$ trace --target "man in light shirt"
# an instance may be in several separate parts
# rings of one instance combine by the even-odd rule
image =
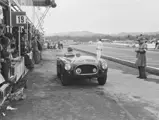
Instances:
[[[101,57],[101,53],[103,48],[103,44],[101,39],[99,39],[97,43],[96,49],[97,57],[98,61]]]

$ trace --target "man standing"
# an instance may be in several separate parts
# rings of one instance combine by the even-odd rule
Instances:
[[[5,35],[4,37],[4,32],[5,26],[2,24],[0,24],[0,38],[1,48],[2,46],[0,53],[1,70],[1,73],[5,80],[5,81],[9,81],[9,73],[11,65],[11,54],[9,48],[10,50],[10,42],[9,37],[8,39]]]
[[[5,26],[6,25],[0,24],[0,63],[2,63],[3,61],[4,63],[4,59],[2,57],[3,44],[8,40],[8,38],[4,36],[4,32]],[[2,65],[1,64],[0,65],[0,71],[2,67]]]
[[[63,42],[61,40],[60,43],[61,49],[63,49]]]
[[[147,44],[145,43],[145,39],[140,37],[138,40],[139,44],[139,46],[137,50],[135,52],[137,53],[136,58],[137,58],[136,63],[137,66],[139,71],[139,75],[138,78],[145,79],[147,78],[146,73],[146,58]]]
[[[3,34],[4,28],[3,24],[0,24],[0,73],[1,71],[1,67],[2,69],[1,62],[4,62],[4,60],[1,55],[2,49],[3,49],[2,46],[2,42],[4,38],[4,32]]]
[[[159,39],[156,39],[155,49],[158,49],[159,43]]]
[[[97,43],[96,49],[97,59],[99,60],[101,58],[101,54],[103,46],[102,40],[100,38]]]
[[[35,63],[35,64],[39,64],[40,62],[40,52],[38,48],[37,37],[37,35],[35,35],[32,39],[33,55],[33,59]]]

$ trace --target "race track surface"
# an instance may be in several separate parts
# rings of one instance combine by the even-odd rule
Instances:
[[[104,55],[111,56],[113,57],[122,59],[127,60],[134,62],[135,62],[136,58],[135,48],[127,48],[123,46],[124,47],[120,46],[119,48],[119,45],[108,44],[104,44],[104,47],[102,53]],[[147,51],[147,65],[150,66],[159,68],[159,52],[155,51]],[[78,48],[89,51],[94,52],[96,52],[96,46],[94,45],[75,45],[76,48]]]
[[[108,61],[109,68],[108,75],[108,79],[107,83],[103,86],[99,86],[96,80],[89,81],[87,80],[79,80],[81,81],[73,80],[71,85],[66,87],[62,86],[60,80],[56,76],[56,56],[63,53],[52,50],[47,50],[43,52],[43,61],[38,65],[36,65],[34,70],[29,73],[24,79],[28,79],[28,89],[24,91],[27,97],[24,101],[17,101],[9,104],[13,107],[17,108],[17,110],[4,110],[5,116],[0,115],[3,120],[158,120],[157,116],[158,106],[159,93],[158,81],[159,77],[153,75],[149,75],[150,81],[143,80],[136,78],[137,74],[136,69],[131,68]],[[84,55],[83,53],[80,54]]]

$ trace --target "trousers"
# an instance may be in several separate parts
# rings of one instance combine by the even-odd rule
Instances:
[[[96,55],[97,53],[97,59],[99,60],[101,57],[101,50],[97,50],[96,53],[97,51]]]
[[[140,66],[138,67],[139,73],[139,77],[142,78],[147,78],[146,71],[146,67],[144,66]]]

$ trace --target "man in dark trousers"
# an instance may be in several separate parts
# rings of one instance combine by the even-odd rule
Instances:
[[[156,49],[158,49],[159,43],[159,39],[156,39],[155,48]]]
[[[138,38],[139,46],[137,50],[134,52],[138,53],[136,55],[137,61],[136,59],[136,64],[138,68],[139,72],[139,74],[138,78],[145,79],[147,78],[146,73],[146,61],[147,63],[146,58],[147,44],[144,42],[146,41],[143,37],[139,37],[141,38]]]

